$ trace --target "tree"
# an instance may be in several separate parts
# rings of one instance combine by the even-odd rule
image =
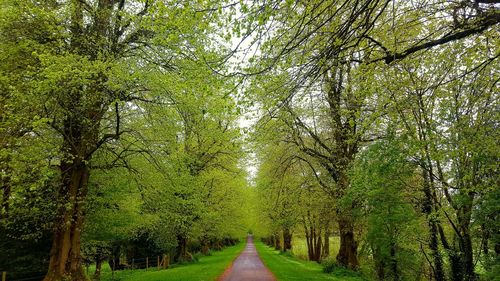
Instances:
[[[142,201],[137,183],[129,180],[134,176],[129,174],[132,172],[124,168],[115,168],[111,173],[108,169],[100,170],[96,170],[92,178],[89,183],[89,192],[86,205],[87,213],[87,221],[82,236],[83,244],[82,249],[84,258],[87,264],[95,263],[95,271],[92,278],[95,280],[100,280],[101,268],[104,261],[112,259],[111,248],[115,242],[125,240],[135,235],[138,230],[147,226],[148,224],[145,219],[154,220],[150,217],[148,218],[145,214],[141,214]],[[94,160],[99,160],[100,155]],[[101,161],[105,163],[110,161]]]
[[[490,47],[471,45],[463,42],[452,44],[446,53],[437,52],[428,57],[423,57],[417,61],[412,61],[412,68],[402,65],[404,71],[395,87],[401,86],[398,91],[390,87],[394,101],[394,107],[411,142],[417,152],[413,156],[419,164],[422,174],[425,199],[424,210],[428,216],[431,239],[430,244],[434,259],[435,280],[444,280],[445,276],[441,255],[440,246],[445,249],[449,261],[452,280],[476,280],[474,256],[474,244],[470,229],[475,227],[472,219],[474,207],[481,199],[483,195],[490,192],[491,180],[491,160],[497,157],[491,151],[498,145],[494,143],[494,113],[486,108],[494,108],[497,102],[492,91],[498,79],[497,74],[491,72],[490,67],[494,66],[495,62],[479,70],[474,66],[490,52],[479,53],[477,48],[486,49]],[[449,61],[450,55],[464,60]],[[396,93],[400,90],[407,92],[400,97]],[[467,69],[474,69],[473,74]],[[488,38],[489,33],[482,35]]]
[[[418,186],[419,174],[415,164],[406,159],[408,152],[404,140],[396,137],[391,132],[386,139],[377,141],[369,146],[359,156],[351,171],[353,180],[353,187],[349,194],[357,200],[363,208],[357,209],[355,215],[358,221],[365,221],[367,232],[366,237],[373,259],[377,280],[420,280],[419,264],[422,257],[419,257],[418,244],[419,233],[424,230],[419,226],[423,220],[419,209],[415,205],[424,195],[414,188]]]
[[[172,6],[162,1],[67,1],[41,2],[33,1],[9,1],[2,4],[2,15],[7,19],[2,26],[2,40],[4,45],[15,49],[22,48],[32,50],[27,56],[15,64],[26,69],[24,81],[19,87],[28,88],[21,97],[38,105],[37,113],[45,118],[55,139],[59,140],[60,181],[57,188],[56,197],[58,202],[49,269],[45,280],[60,280],[68,277],[74,280],[86,280],[81,264],[80,244],[85,214],[84,205],[87,195],[92,159],[96,151],[109,144],[115,142],[128,131],[122,123],[122,114],[133,111],[135,104],[162,99],[163,91],[152,91],[148,84],[155,75],[175,71],[177,59],[210,48],[207,44],[198,44],[206,38],[202,34],[210,28],[206,14],[195,12],[205,4],[198,2],[183,6]]]

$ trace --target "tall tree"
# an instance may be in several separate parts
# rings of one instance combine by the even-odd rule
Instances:
[[[116,142],[127,130],[122,122],[122,114],[136,103],[159,100],[164,92],[152,91],[147,82],[154,75],[176,70],[176,60],[209,49],[211,44],[202,44],[210,27],[207,13],[199,13],[205,3],[194,1],[185,5],[175,5],[165,1],[123,1],[109,0],[89,1],[70,0],[41,2],[35,1],[2,1],[2,16],[8,19],[2,23],[2,40],[4,45],[13,48],[32,48],[32,53],[15,64],[25,68],[25,82],[18,87],[28,87],[28,91],[23,92],[23,97],[40,106],[38,114],[47,118],[55,138],[60,140],[59,151],[60,180],[56,196],[58,205],[48,272],[45,281],[66,279],[86,280],[81,264],[80,246],[85,214],[84,205],[88,190],[92,159],[96,151],[112,142]],[[9,14],[17,15],[13,19]]]
[[[498,73],[492,70],[499,62],[492,61],[480,69],[476,69],[477,62],[487,60],[490,46],[477,46],[463,42],[452,44],[446,53],[435,52],[413,62],[410,69],[406,63],[402,65],[403,73],[399,77],[399,90],[389,87],[393,95],[395,112],[399,114],[404,129],[418,152],[415,156],[422,172],[423,188],[426,198],[425,210],[428,216],[431,237],[429,246],[433,252],[435,275],[435,280],[444,280],[445,275],[439,247],[445,248],[450,267],[450,276],[452,280],[475,280],[474,241],[472,237],[474,206],[480,202],[483,196],[490,192],[492,164],[497,155],[493,151],[498,145],[495,141],[495,123],[498,98],[495,93],[498,81]],[[450,55],[461,59],[449,62]],[[395,95],[400,90],[406,91],[404,95]],[[481,54],[477,48],[485,50]]]

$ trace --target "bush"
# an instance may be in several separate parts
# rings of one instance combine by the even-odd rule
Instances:
[[[361,279],[361,280],[365,280],[360,272],[353,271],[342,266],[338,264],[337,263],[335,257],[330,256],[324,259],[323,259],[321,263],[323,268],[323,272],[328,273],[333,273],[338,277],[357,277]]]
[[[194,254],[193,253],[191,263],[195,263],[199,262],[200,258],[203,256],[205,256],[200,252],[198,252]]]
[[[327,273],[331,273],[335,271],[339,266],[337,265],[336,261],[337,260],[333,257],[330,256],[322,260],[321,264],[323,268],[323,272]]]

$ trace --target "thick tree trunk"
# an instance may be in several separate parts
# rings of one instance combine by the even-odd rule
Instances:
[[[339,264],[348,268],[356,270],[358,268],[359,264],[357,257],[357,242],[354,236],[354,229],[353,224],[350,218],[339,216],[338,222],[340,235],[340,245],[339,252],[336,259]]]
[[[176,250],[176,261],[186,261],[188,262],[192,260],[192,255],[188,252],[187,245],[188,240],[185,236],[181,235],[178,235],[177,238],[177,242],[178,244]]]
[[[280,237],[279,233],[275,233],[277,234],[274,234],[275,240],[274,238],[275,245],[274,243],[274,248],[277,250],[281,250],[279,251],[283,250],[281,248],[281,244]]]
[[[56,281],[69,279],[74,281],[87,280],[82,264],[82,259],[80,251],[81,243],[81,233],[83,225],[84,215],[83,208],[84,200],[86,195],[89,176],[89,167],[82,161],[75,160],[71,163],[65,163],[61,164],[62,178],[62,185],[59,191],[60,201],[58,213],[60,218],[58,223],[55,227],[51,251],[48,272],[43,281]]]
[[[283,231],[283,251],[288,251],[292,249],[292,235],[291,231],[287,228],[284,228]]]

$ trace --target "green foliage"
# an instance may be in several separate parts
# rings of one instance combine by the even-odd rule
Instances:
[[[327,273],[331,273],[335,271],[336,270],[338,266],[335,258],[330,256],[326,258],[321,261],[321,264],[323,268],[323,272]]]
[[[250,232],[262,236],[321,232],[328,246],[330,234],[342,236],[346,247],[332,247],[330,256],[346,257],[357,268],[357,249],[363,263],[360,270],[381,280],[446,279],[459,281],[498,276],[499,215],[498,162],[500,155],[498,69],[498,5],[468,1],[252,1],[112,1],[0,0],[0,253],[0,266],[23,272],[31,262],[37,270],[46,266],[49,241],[53,235],[56,246],[64,242],[57,233],[69,230],[82,231],[82,253],[87,263],[125,260],[137,255],[172,254],[181,261],[207,254]],[[294,260],[287,255],[276,256],[264,251],[263,256],[280,277],[324,280],[319,266]],[[243,111],[256,107],[257,121],[249,138],[239,126]],[[256,155],[258,171],[253,179],[245,170],[247,149]],[[325,269],[338,277],[343,274],[331,257],[325,257]],[[80,269],[79,258],[72,258],[64,268]],[[228,48],[239,39],[235,51]],[[79,240],[67,245],[79,248]],[[235,57],[248,59],[237,63]],[[64,252],[79,253],[78,248]]]
[[[226,248],[221,251],[215,251],[209,256],[200,256],[198,262],[179,265],[175,265],[168,269],[157,271],[157,269],[152,266],[147,273],[145,270],[123,271],[115,272],[115,279],[111,279],[111,272],[108,265],[103,268],[102,280],[105,281],[118,279],[125,281],[151,281],[170,280],[187,281],[191,280],[195,281],[204,280],[214,280],[223,273],[227,266],[243,250],[245,243],[240,243],[236,245]]]
[[[365,280],[354,273],[347,274],[346,271],[339,271],[337,276],[337,270],[332,274],[324,273],[321,265],[315,262],[310,262],[296,259],[296,258],[280,254],[281,253],[265,245],[261,241],[256,241],[255,245],[260,256],[264,263],[274,274],[278,280],[286,281],[290,280],[329,280],[360,281]]]
[[[419,227],[418,211],[414,207],[415,201],[421,196],[412,189],[415,179],[415,166],[406,157],[405,143],[401,140],[390,137],[371,145],[361,153],[353,170],[352,183],[354,187],[352,193],[356,196],[356,201],[366,207],[358,213],[358,220],[366,222],[367,232],[366,240],[370,248],[370,252],[373,257],[376,273],[380,279],[387,280],[399,279],[406,280],[412,280],[417,273],[407,269],[418,268],[419,254],[417,241],[420,233],[425,230]]]
[[[350,278],[362,278],[361,274],[359,272],[355,272],[344,267],[338,264],[335,258],[333,257],[327,257],[321,261],[321,264],[323,272],[326,273],[331,274],[337,277]]]

